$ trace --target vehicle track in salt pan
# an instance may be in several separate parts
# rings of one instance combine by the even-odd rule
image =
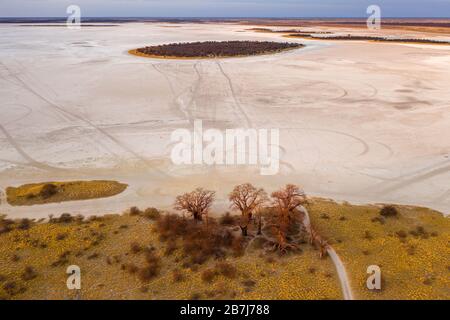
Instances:
[[[114,143],[119,147],[132,155],[150,169],[164,175],[162,171],[156,169],[149,164],[147,160],[130,148],[124,144],[105,130],[91,121],[78,114],[74,112],[69,111],[60,105],[54,102],[39,92],[29,83],[16,74],[12,73],[10,69],[3,63],[2,63],[6,69],[10,70],[10,76],[17,80],[21,84],[23,88],[27,90],[45,102],[50,106],[66,116],[66,117],[71,123],[73,119],[78,120],[86,124],[107,138]]]

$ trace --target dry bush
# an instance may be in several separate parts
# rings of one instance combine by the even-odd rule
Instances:
[[[226,226],[232,226],[236,224],[235,219],[229,212],[227,212],[223,215],[222,215],[219,221],[221,225]]]
[[[58,233],[55,238],[58,242],[59,241],[66,239],[68,235],[67,233]]]
[[[90,255],[86,258],[89,260],[97,259],[100,255],[98,253],[94,253]]]
[[[254,288],[256,284],[257,283],[253,280],[249,279],[247,280],[245,280],[241,283],[243,284],[245,288],[245,292],[251,292]]]
[[[173,254],[177,249],[178,248],[176,242],[173,240],[170,240],[167,244],[164,253],[165,256],[169,256]]]
[[[139,271],[138,275],[140,280],[144,282],[147,282],[158,276],[159,272],[159,267],[158,267],[154,265],[148,265],[139,270]]]
[[[229,263],[225,262],[219,262],[221,263],[217,263],[215,269],[217,273],[223,275],[224,277],[231,278],[235,278],[237,275],[237,270],[234,266]]]
[[[253,280],[249,279],[242,281],[242,284],[247,287],[254,287],[256,284],[257,283]]]
[[[202,272],[201,277],[204,282],[211,283],[213,282],[218,274],[217,274],[216,270],[210,269],[206,269],[206,270]]]
[[[197,292],[195,292],[190,296],[190,300],[200,300],[201,298],[201,294]]]
[[[45,184],[44,185],[40,191],[39,194],[43,199],[47,199],[51,197],[57,193],[58,192],[58,188],[56,185],[49,183]]]
[[[396,234],[399,238],[403,239],[407,237],[407,233],[403,230],[400,230],[396,232]]]
[[[385,206],[384,205],[380,211],[380,215],[384,217],[394,217],[398,215],[398,211],[397,210],[394,206],[388,205]]]
[[[186,218],[180,217],[176,215],[167,214],[158,219],[157,224],[157,231],[159,232],[161,241],[165,241],[171,238],[176,238],[185,236],[188,232],[188,222]]]
[[[231,247],[233,254],[235,257],[239,257],[243,255],[245,251],[243,250],[245,249],[244,244],[244,239],[242,238],[233,238],[232,242]]]
[[[132,242],[130,245],[130,250],[132,254],[136,254],[140,253],[143,249],[141,245],[136,242]]]
[[[323,212],[320,216],[321,219],[329,220],[330,218],[330,216],[328,214],[324,213]]]
[[[63,213],[60,217],[56,218],[51,217],[49,221],[51,223],[70,223],[74,221],[75,219],[75,218],[70,215],[72,214],[67,213]],[[77,218],[78,222],[79,221],[83,219],[83,216],[81,216],[81,219],[78,215]]]
[[[10,219],[7,219],[5,215],[0,215],[0,235],[4,233],[6,233],[12,230],[13,229],[14,221]]]
[[[382,225],[384,225],[386,221],[384,217],[375,217],[370,220],[375,223],[375,222],[379,222]]]
[[[169,241],[168,251],[175,250],[169,246],[175,247],[173,243],[176,239],[181,239],[181,245],[184,254],[190,258],[191,263],[196,264],[202,264],[210,258],[218,258],[226,256],[226,251],[232,247],[233,239],[231,232],[217,224],[212,218],[207,228],[202,224],[175,215],[163,215],[157,222],[156,229],[160,236],[160,241]]]
[[[27,266],[21,276],[22,280],[27,281],[31,280],[37,277],[37,274],[33,267],[29,266]]]
[[[175,269],[175,271],[174,269],[172,273],[173,281],[176,282],[180,282],[184,280],[185,278],[184,274],[183,273],[180,269]]]
[[[129,210],[129,214],[132,216],[136,216],[141,214],[141,211],[136,207],[131,207]]]
[[[68,262],[68,257],[70,256],[71,252],[69,251],[64,251],[63,253],[59,255],[58,259],[51,264],[52,267],[62,266],[67,264]]]
[[[23,230],[28,230],[31,226],[32,223],[31,220],[27,219],[28,218],[24,218],[20,220],[17,226],[18,229]]]
[[[22,293],[26,291],[26,288],[18,285],[15,281],[7,281],[3,286],[4,291],[10,296],[14,296],[18,294]]]
[[[134,264],[130,263],[128,264],[124,264],[120,267],[124,270],[131,274],[136,274],[139,270],[139,268]]]
[[[159,274],[161,266],[160,259],[154,252],[153,250],[146,250],[145,255],[145,260],[147,264],[147,265],[139,270],[138,275],[141,281],[147,282],[154,278]]]
[[[409,233],[415,237],[417,238],[428,239],[430,235],[425,229],[423,226],[417,226],[415,230],[411,230]]]
[[[148,208],[144,211],[143,216],[146,218],[150,220],[157,220],[160,216],[160,212],[155,208]]]
[[[368,240],[372,240],[373,239],[373,235],[372,234],[369,230],[365,230],[363,238]]]

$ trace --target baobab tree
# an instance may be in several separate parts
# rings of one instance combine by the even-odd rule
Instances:
[[[271,194],[273,206],[275,207],[278,213],[278,229],[276,230],[278,243],[276,246],[282,251],[285,252],[289,248],[295,247],[287,243],[287,239],[286,238],[289,226],[290,220],[290,214],[299,207],[306,202],[306,196],[304,192],[297,186],[291,184],[287,184],[282,190],[276,191]]]
[[[328,250],[329,246],[328,242],[321,237],[319,233],[318,233],[311,227],[309,232],[310,234],[310,243],[311,245],[316,247],[320,252],[319,254],[321,259],[327,256],[328,254]]]
[[[241,213],[240,226],[243,236],[246,236],[247,234],[248,225],[251,220],[253,213],[263,205],[268,199],[266,192],[262,189],[258,189],[249,183],[237,185],[229,195],[229,199],[231,202],[231,208],[239,210]]]
[[[203,215],[207,215],[208,212],[215,198],[215,192],[213,191],[206,190],[202,188],[198,188],[191,192],[176,197],[175,206],[176,211],[177,210],[185,211],[191,214],[195,220],[200,221],[202,220]]]

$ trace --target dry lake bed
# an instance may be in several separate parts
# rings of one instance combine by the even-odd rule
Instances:
[[[225,23],[196,24],[128,23],[105,27],[84,27],[80,30],[42,26],[28,27],[11,24],[0,24],[0,211],[14,218],[41,217],[65,212],[87,214],[118,212],[135,205],[170,208],[176,195],[200,186],[218,191],[217,211],[227,206],[226,195],[235,184],[251,182],[271,191],[287,183],[300,184],[308,194],[357,203],[389,203],[419,205],[450,214],[450,46],[401,43],[379,43],[364,41],[336,41],[284,38],[282,34],[250,31],[253,26]],[[273,176],[261,176],[258,168],[253,166],[179,166],[172,163],[170,156],[173,145],[169,136],[178,128],[191,128],[195,119],[201,119],[205,128],[225,129],[229,128],[280,129],[280,172]],[[208,40],[238,40],[283,41],[302,43],[306,47],[270,55],[223,59],[153,59],[129,55],[128,50],[149,45]],[[5,189],[9,186],[46,181],[93,180],[117,180],[129,186],[122,194],[111,198],[25,207],[12,207],[5,202]],[[450,35],[431,35],[443,40],[450,40]]]

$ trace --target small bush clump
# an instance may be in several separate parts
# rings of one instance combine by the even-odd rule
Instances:
[[[380,211],[380,215],[384,217],[394,217],[398,215],[398,211],[397,210],[394,206],[388,205],[385,206],[384,205]]]
[[[161,265],[160,264],[160,258],[152,251],[154,250],[147,250],[145,254],[145,260],[147,264],[146,266],[139,270],[139,271],[138,275],[141,280],[145,282],[149,281],[159,275]]]
[[[139,208],[135,207],[131,207],[129,211],[129,214],[132,216],[136,216],[141,214],[141,210],[140,212]]]
[[[211,269],[206,269],[208,270],[203,271],[201,275],[201,277],[203,281],[208,283],[212,283],[217,275],[217,272],[215,270]]]
[[[148,208],[144,211],[143,216],[146,218],[150,220],[155,220],[159,219],[160,215],[160,213],[157,209],[153,208]]]
[[[0,234],[6,233],[12,230],[13,229],[14,221],[10,219],[7,219],[5,215],[0,215]]]
[[[39,193],[39,194],[42,198],[47,199],[51,197],[57,193],[58,191],[58,187],[55,185],[51,183],[46,183],[48,184],[44,184]]]
[[[172,273],[173,281],[176,282],[182,282],[185,278],[185,277],[181,270],[179,269],[175,269]]]
[[[229,263],[225,262],[220,262],[216,264],[216,268],[215,268],[217,273],[223,275],[224,277],[231,278],[235,278],[237,274],[237,270],[234,266]]]
[[[141,245],[136,242],[132,242],[130,245],[130,250],[132,254],[136,254],[140,253],[143,249]]]
[[[18,229],[23,230],[28,230],[31,226],[31,220],[27,219],[28,218],[25,218],[21,219],[17,227]]]
[[[71,214],[67,213],[63,213],[59,218],[54,218],[52,217],[49,222],[53,223],[57,223],[66,224],[73,222],[75,219]],[[81,220],[83,219],[83,216],[81,216]],[[77,217],[78,221],[80,218],[78,217]]]
[[[228,212],[226,212],[220,219],[220,224],[226,226],[230,226],[235,225],[235,218]]]
[[[172,242],[179,238],[181,241],[181,247],[185,255],[189,258],[191,263],[196,264],[202,264],[211,258],[215,259],[225,257],[228,251],[232,249],[234,238],[230,231],[217,224],[213,219],[209,219],[208,228],[203,224],[175,215],[165,215],[160,217],[157,222],[156,229],[160,235],[160,240],[164,242],[169,240]],[[168,253],[175,249],[175,244],[169,242],[168,249]]]
[[[29,266],[27,266],[21,276],[22,280],[27,281],[31,280],[37,277],[37,274],[33,267]]]

